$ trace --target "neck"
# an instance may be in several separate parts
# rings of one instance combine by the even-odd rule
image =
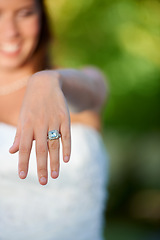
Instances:
[[[14,82],[19,79],[24,78],[24,77],[32,75],[34,73],[32,68],[27,67],[23,68],[25,67],[17,69],[15,69],[11,71],[12,70],[4,71],[3,69],[3,72],[0,68],[0,86],[3,86],[10,83]]]

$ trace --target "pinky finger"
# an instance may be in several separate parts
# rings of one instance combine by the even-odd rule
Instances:
[[[69,123],[65,122],[63,122],[61,126],[60,131],[62,136],[61,137],[62,142],[63,154],[63,160],[64,162],[68,162],[70,160],[71,150],[71,132]]]

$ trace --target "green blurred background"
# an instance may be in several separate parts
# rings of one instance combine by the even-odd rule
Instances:
[[[104,234],[107,239],[112,240],[139,240],[156,240],[160,239],[160,112],[159,108],[160,102],[160,0],[67,0],[46,0],[51,21],[51,25],[56,37],[55,38],[54,46],[51,46],[51,56],[56,65],[67,67],[78,68],[88,65],[94,65],[100,68],[106,75],[110,91],[110,96],[103,110],[102,116],[103,124],[103,135],[108,152],[110,156],[110,176],[109,187],[110,197],[106,212],[106,228]]]

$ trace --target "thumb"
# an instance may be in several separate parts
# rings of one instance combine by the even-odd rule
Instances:
[[[17,128],[16,134],[14,140],[13,144],[12,145],[9,150],[10,153],[12,154],[16,153],[19,149],[20,138],[21,134],[20,128]]]

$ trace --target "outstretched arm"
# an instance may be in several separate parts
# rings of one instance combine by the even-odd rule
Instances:
[[[53,178],[57,178],[59,174],[59,140],[52,140],[47,143],[47,135],[48,131],[56,129],[56,130],[60,131],[62,137],[63,157],[64,162],[68,162],[70,157],[71,149],[70,118],[67,101],[74,107],[76,112],[87,110],[100,111],[101,107],[104,102],[106,95],[106,87],[104,78],[100,72],[92,68],[86,68],[80,71],[71,69],[57,70],[48,70],[35,73],[29,79],[20,114],[16,134],[14,143],[10,149],[10,154],[19,151],[19,159],[18,170],[20,178],[25,179],[28,173],[29,159],[33,140],[36,140],[37,171],[40,184],[44,185],[47,183],[48,175],[47,162],[48,150],[50,155],[50,173]]]
[[[67,69],[58,70],[59,75],[61,82],[62,80],[62,90],[68,102],[71,106],[74,112],[78,112],[86,110],[91,110],[99,112],[106,98],[107,92],[107,88],[105,78],[103,74],[97,69],[92,67],[86,67],[81,70]]]

